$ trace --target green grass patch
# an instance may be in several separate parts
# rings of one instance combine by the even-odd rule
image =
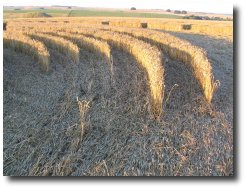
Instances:
[[[52,9],[49,9],[45,10],[4,10],[3,13],[3,17],[6,18],[16,18],[27,17],[25,16],[29,14],[31,15],[35,13],[37,14],[38,13],[44,13],[49,15],[53,17],[59,17],[68,16],[70,12],[70,10],[58,10]]]
[[[24,14],[28,13],[37,12],[45,13],[50,15],[53,17],[65,17],[63,16],[72,17],[134,17],[153,18],[182,18],[182,16],[175,15],[169,14],[146,13],[133,12],[119,11],[106,11],[86,10],[70,10],[52,9],[46,9],[42,10],[3,10],[4,18],[12,17],[10,18],[21,17],[23,13]]]
[[[180,16],[170,14],[166,14],[148,13],[131,12],[121,11],[104,11],[86,10],[72,10],[70,14],[71,17],[94,17],[92,16],[99,17],[135,17],[153,18],[183,18]]]

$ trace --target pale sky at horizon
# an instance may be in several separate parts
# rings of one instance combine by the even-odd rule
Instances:
[[[202,1],[196,0],[113,0],[71,0],[68,2],[63,2],[60,0],[42,0],[38,1],[28,0],[3,0],[3,5],[6,6],[44,6],[59,5],[69,6],[92,7],[115,8],[128,8],[133,7],[145,9],[172,9],[192,11],[199,12],[218,13],[233,14],[233,0],[206,0]]]

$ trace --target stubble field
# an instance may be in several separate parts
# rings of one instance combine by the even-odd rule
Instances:
[[[231,23],[217,26],[226,28],[222,34],[215,28],[208,29],[202,24],[201,28],[190,32],[171,28],[170,19],[165,31],[163,27],[153,27],[158,23],[148,20],[148,25],[155,28],[137,28],[140,21],[132,19],[130,22],[112,19],[95,19],[43,18],[41,19],[10,19],[4,32],[3,67],[4,77],[3,81],[4,131],[4,175],[15,176],[154,176],[233,176],[233,44]],[[104,20],[109,20],[109,25],[101,25]],[[203,35],[198,31],[204,31]]]

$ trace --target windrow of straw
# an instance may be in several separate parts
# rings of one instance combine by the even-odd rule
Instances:
[[[32,32],[28,32],[27,35],[35,39],[40,40],[44,42],[46,46],[56,49],[60,52],[63,53],[69,57],[76,63],[80,62],[79,61],[79,50],[78,46],[70,41],[65,39],[61,37],[53,36],[48,34]]]
[[[212,67],[207,57],[206,52],[202,49],[198,47],[193,45],[187,41],[171,35],[167,33],[151,30],[132,29],[128,28],[110,28],[111,31],[127,34],[145,40],[158,46],[166,52],[171,58],[185,63],[192,71],[194,76],[198,81],[203,92],[205,99],[210,103],[213,97],[214,92],[217,87],[217,82],[214,82],[214,77],[212,71]]]
[[[229,40],[231,40],[233,35],[233,29],[232,22],[228,22],[224,21],[225,22],[217,21],[208,21],[188,20],[178,20],[177,22],[169,21],[152,21],[148,22],[148,28],[151,29],[156,29],[168,31],[181,32],[185,32],[197,34],[202,34],[211,36],[216,37],[220,37],[225,38]],[[185,30],[182,26],[183,25],[187,25],[187,24],[191,25],[189,30]]]
[[[50,34],[59,36],[71,41],[76,44],[81,48],[85,48],[86,49],[94,52],[98,52],[106,58],[108,63],[110,64],[111,58],[111,49],[109,45],[106,41],[99,40],[91,37],[87,37],[84,35],[78,35],[70,33],[64,32],[50,32]]]
[[[185,32],[197,34],[202,34],[211,36],[215,37],[224,38],[231,41],[233,36],[233,22],[229,21],[216,21],[194,20],[178,19],[154,18],[156,19],[150,18],[107,18],[106,20],[109,24],[110,27],[121,27],[140,28],[142,27],[141,23],[147,23],[149,29],[156,29],[168,31],[181,32]],[[32,26],[39,27],[48,26],[52,28],[58,27],[62,25],[68,27],[72,25],[76,27],[83,26],[87,25],[91,27],[97,26],[101,26],[103,21],[104,23],[106,18],[77,18],[69,18],[69,22],[64,25],[64,21],[67,21],[67,18],[46,18],[46,22],[40,22],[43,20],[39,18],[26,19],[28,18],[22,19],[8,20],[8,29],[12,30],[14,28],[18,28],[19,31],[23,27],[34,27]],[[191,26],[189,30],[184,29],[183,25],[189,25]],[[18,24],[15,23],[18,22]]]
[[[202,90],[206,100],[210,103],[213,97],[214,92],[217,86],[217,82],[214,82],[214,78],[211,65],[204,50],[198,47],[193,45],[187,41],[163,32],[146,29],[145,30],[139,29],[116,27],[94,27],[95,32],[97,30],[104,29],[112,31],[130,35],[147,41],[158,46],[166,52],[171,58],[185,63],[192,71],[194,76],[198,81]],[[71,27],[73,24],[70,26],[69,24],[65,29],[62,27],[57,27],[51,30],[53,32],[57,30],[64,31],[75,31],[78,33],[82,33],[86,34],[89,30],[89,34],[93,29],[84,27]],[[124,42],[123,44],[128,43]],[[47,31],[45,26],[45,30]],[[127,41],[126,40],[121,41]]]
[[[210,103],[212,99],[215,90],[217,86],[217,82],[214,82],[214,78],[212,72],[212,68],[210,63],[205,52],[200,48],[191,44],[188,41],[180,39],[169,34],[163,32],[151,30],[145,30],[139,29],[127,28],[107,27],[107,30],[117,31],[118,32],[134,36],[135,37],[146,40],[149,42],[159,46],[172,58],[182,62],[186,63],[187,66],[191,68],[193,74],[198,81],[200,85],[206,100]],[[83,29],[85,28],[79,28],[72,29],[75,27],[67,27],[72,31],[77,31],[81,33],[88,34],[86,33],[90,28]],[[91,28],[90,31],[91,33]],[[97,30],[99,29],[94,29]]]
[[[155,47],[143,41],[127,35],[121,34],[114,32],[98,30],[88,29],[84,28],[76,32],[102,39],[112,43],[117,46],[126,51],[130,53],[144,69],[146,71],[148,79],[150,89],[151,103],[151,110],[155,118],[159,119],[162,113],[163,109],[164,87],[164,69],[162,65],[162,53]]]
[[[10,48],[16,51],[27,54],[37,60],[41,66],[42,70],[46,71],[46,73],[49,69],[50,55],[48,51],[43,43],[37,40],[34,40],[27,36],[19,32],[12,33],[8,32],[4,32],[3,37],[3,46],[7,48]]]

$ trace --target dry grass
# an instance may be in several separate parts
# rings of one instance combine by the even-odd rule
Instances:
[[[150,42],[164,50],[171,58],[185,63],[191,70],[198,81],[200,85],[203,92],[205,99],[210,103],[213,97],[215,91],[218,86],[218,82],[214,82],[214,78],[211,65],[204,50],[192,44],[187,41],[166,33],[150,30],[131,29],[127,28],[109,28],[109,30],[127,34],[134,36],[138,38],[146,40]]]
[[[215,82],[210,63],[204,50],[184,40],[178,38],[166,33],[150,30],[143,30],[139,29],[108,27],[103,28],[105,29],[120,32],[126,34],[131,35],[140,39],[146,40],[151,43],[162,48],[171,58],[184,62],[191,70],[198,81],[200,85],[204,95],[206,99],[209,103],[212,101],[213,95],[219,83],[218,81]],[[70,25],[66,26],[66,30],[71,30],[76,31],[80,30],[85,27],[75,27],[73,21]],[[43,30],[50,30],[49,26],[43,28]],[[122,22],[127,22],[123,20]],[[77,30],[76,28],[81,28]],[[55,28],[51,30],[56,30]]]
[[[218,81],[214,82],[214,77],[212,72],[212,68],[206,54],[204,50],[184,40],[182,40],[169,34],[161,32],[151,30],[147,30],[124,28],[118,28],[106,27],[106,29],[126,34],[131,35],[140,39],[146,40],[151,43],[162,48],[171,58],[184,62],[192,70],[193,74],[198,81],[200,85],[207,102],[211,103],[213,96],[215,91],[218,86]],[[41,27],[42,29],[36,26],[36,30],[56,31],[60,29],[60,30],[64,30],[68,32],[71,31],[79,33],[88,34],[92,31],[94,32],[94,29],[92,30],[88,28],[82,27],[74,27],[74,23],[66,25],[66,27],[58,27],[50,28],[50,26],[45,27]],[[163,97],[156,97],[157,92],[153,92],[157,90],[151,89],[152,93],[151,95],[153,104],[156,104],[154,99],[160,99]],[[141,59],[141,53],[135,52],[134,58]],[[103,39],[113,41],[119,41],[119,39],[112,40],[109,36]],[[155,83],[155,80],[150,79],[150,83]],[[126,44],[125,40],[120,40]],[[97,27],[96,31],[101,29]],[[63,38],[66,34],[64,32]],[[129,47],[126,48],[131,51]],[[149,87],[152,88],[153,84]],[[149,79],[151,77],[148,75]],[[100,38],[100,36],[96,36]]]
[[[43,70],[47,72],[49,69],[49,63],[50,55],[48,51],[43,43],[37,40],[33,40],[27,36],[23,35],[23,34],[18,32],[12,33],[8,32],[4,32],[3,39],[3,44],[5,48],[10,48],[16,51],[21,52],[27,54],[37,60],[41,66]]]
[[[110,71],[104,59],[94,55],[95,51],[103,53],[98,48],[92,51],[87,48],[79,52],[80,58],[79,64],[57,64],[58,60],[67,62],[66,55],[71,56],[71,50],[61,51],[59,45],[43,41],[50,49],[52,63],[50,67],[54,70],[49,74],[43,74],[29,57],[17,52],[4,48],[3,66],[4,70],[3,93],[3,125],[4,163],[3,174],[10,176],[230,176],[234,175],[233,158],[233,73],[233,45],[227,41],[210,38],[200,35],[176,35],[191,41],[192,44],[173,36],[145,29],[140,32],[130,28],[127,32],[103,31],[93,26],[94,29],[85,29],[84,25],[89,20],[72,18],[65,25],[63,19],[57,19],[55,23],[53,18],[43,21],[39,19],[17,20],[8,27],[9,32],[23,31],[27,33],[46,32],[61,34],[63,40],[68,36],[81,37],[80,33],[89,35],[96,40],[106,41],[112,46],[110,54],[113,58],[115,84],[110,82]],[[197,48],[193,43],[202,47],[208,51],[208,56],[212,61],[213,71],[216,77],[221,80],[221,85],[214,97],[211,105],[206,102],[202,94],[192,66],[192,58],[187,53],[202,53],[193,60],[198,64],[206,65],[207,56],[202,49]],[[161,47],[173,60],[165,61],[165,87],[164,80],[162,53],[155,46]],[[160,116],[158,121],[154,120],[148,112],[150,106],[153,113],[158,116],[161,110],[160,103],[165,109],[165,116]],[[93,19],[93,24],[97,24],[100,19]],[[181,64],[176,60],[182,61],[187,64]],[[73,42],[80,46],[78,42],[68,39]],[[162,96],[165,89],[165,100]],[[205,68],[204,72],[212,70]],[[164,42],[157,34],[163,37]],[[186,68],[191,67],[192,72]],[[65,31],[63,34],[57,31]],[[186,50],[191,47],[191,51]],[[39,35],[51,36],[46,34]]]
[[[155,29],[168,31],[183,32],[188,33],[201,34],[211,36],[218,38],[223,38],[227,40],[231,41],[233,36],[233,29],[232,22],[222,21],[208,21],[184,20],[179,20],[174,22],[171,20],[167,21],[155,21],[149,22],[148,27],[150,29]],[[189,24],[192,27],[188,30],[187,30],[181,26]]]
[[[50,35],[41,33],[35,33],[27,32],[26,34],[31,37],[35,39],[43,41],[46,45],[52,48],[55,48],[60,52],[65,54],[69,57],[76,63],[80,62],[79,61],[79,50],[78,46],[70,41],[63,38]]]
[[[163,60],[162,54],[157,48],[149,44],[135,38],[126,35],[108,31],[85,29],[81,30],[72,30],[72,31],[96,37],[101,39],[106,40],[115,44],[124,50],[128,52],[134,56],[139,63],[146,71],[149,82],[151,101],[151,110],[155,118],[159,119],[162,113],[163,109],[164,87],[164,69],[162,65],[162,58]]]
[[[59,36],[69,40],[77,44],[80,48],[84,48],[88,50],[95,52],[93,53],[98,53],[98,52],[104,56],[109,64],[110,64],[111,60],[111,49],[108,43],[104,41],[95,39],[96,38],[87,37],[83,35],[76,35],[71,33],[63,32],[50,32],[50,34]]]
[[[229,21],[216,21],[194,20],[176,19],[154,18],[156,19],[150,18],[108,18],[95,18],[90,17],[84,18],[79,18],[73,17],[75,18],[69,18],[69,25],[74,25],[75,27],[82,26],[101,26],[101,23],[106,20],[109,21],[109,26],[118,27],[122,27],[141,28],[141,23],[147,23],[149,29],[156,29],[168,31],[181,32],[199,34],[211,36],[217,38],[222,38],[231,41],[233,40],[233,22]],[[9,29],[23,26],[27,26],[39,23],[43,20],[39,18],[34,18],[32,19],[7,19],[10,25]],[[57,25],[58,27],[68,18],[46,18],[47,23],[51,23]],[[191,25],[191,30],[186,30],[181,26],[187,24]],[[21,26],[14,23],[19,22]]]
[[[90,103],[92,102],[88,101],[84,101],[86,100],[80,101],[77,97],[78,108],[79,106],[80,118],[80,124],[81,132],[80,136],[81,140],[83,140],[83,136],[84,136],[87,130],[87,126],[86,124],[85,117],[87,112],[90,107]]]

